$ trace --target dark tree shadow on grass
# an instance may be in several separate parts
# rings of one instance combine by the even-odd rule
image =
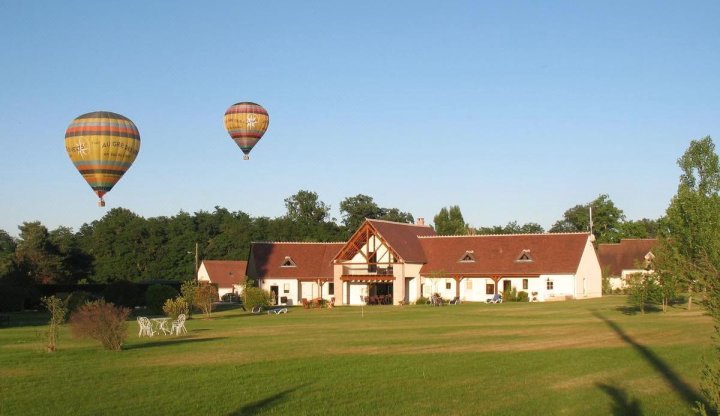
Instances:
[[[642,416],[643,414],[640,402],[636,399],[630,398],[625,390],[616,387],[601,383],[598,383],[597,386],[607,394],[610,396],[613,401],[611,409],[613,416]]]
[[[659,373],[671,387],[691,408],[695,408],[697,403],[703,404],[707,408],[711,408],[708,402],[693,387],[688,384],[664,361],[659,356],[646,346],[640,344],[631,337],[617,324],[596,311],[592,314],[609,326],[622,340],[628,344]]]
[[[213,338],[166,338],[161,340],[138,344],[127,345],[122,348],[125,350],[133,350],[138,349],[158,347],[182,344],[191,343],[197,343],[208,342],[217,340],[226,339],[226,337],[215,337]]]
[[[228,416],[248,416],[255,415],[261,411],[266,411],[288,400],[288,396],[295,391],[303,387],[305,385],[301,385],[293,388],[282,391],[267,397],[267,398],[250,403],[228,414]]]

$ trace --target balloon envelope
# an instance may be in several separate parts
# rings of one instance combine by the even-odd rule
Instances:
[[[225,127],[231,137],[244,153],[244,159],[249,159],[248,155],[263,135],[267,129],[269,124],[269,116],[267,111],[261,106],[255,103],[249,102],[240,102],[229,107],[225,113],[224,120]]]
[[[110,112],[99,111],[81,115],[72,121],[66,131],[65,138],[65,146],[69,157],[83,177],[100,199],[99,205],[104,206],[103,196],[111,190],[129,168],[136,158],[140,148],[140,136],[137,128],[131,120],[121,115]]]

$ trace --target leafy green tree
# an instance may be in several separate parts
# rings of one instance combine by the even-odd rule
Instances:
[[[508,234],[520,234],[539,233],[543,233],[544,229],[541,225],[532,222],[521,225],[514,221],[513,221],[504,226],[480,227],[475,229],[475,233],[481,235]]]
[[[329,218],[330,207],[320,200],[317,193],[305,190],[300,190],[295,194],[285,199],[285,203],[287,211],[286,216],[293,221],[302,221],[314,223],[322,222]]]
[[[684,283],[690,295],[688,299],[688,309],[692,304],[692,292],[699,287],[707,293],[707,308],[715,323],[715,348],[712,356],[706,363],[702,376],[701,387],[712,409],[700,409],[717,413],[720,408],[720,248],[720,165],[713,141],[709,136],[699,140],[693,140],[683,156],[678,159],[678,165],[682,171],[677,192],[671,201],[662,224],[662,232],[660,240],[661,248],[656,255],[656,262],[661,273],[674,274]]]
[[[56,248],[58,252],[62,264],[61,268],[63,272],[62,281],[68,283],[74,283],[79,280],[89,278],[93,272],[93,258],[81,248],[78,236],[73,232],[71,228],[61,226],[49,232],[49,239]]]
[[[49,230],[38,221],[33,222],[25,222],[19,227],[20,233],[20,238],[16,248],[16,259],[21,272],[31,277],[38,283],[53,283],[62,282],[67,274],[63,267],[62,258],[57,247],[50,240]]]
[[[633,273],[627,277],[627,292],[629,302],[640,309],[641,313],[645,314],[645,309],[648,304],[657,303],[661,297],[661,290],[655,275],[650,273]]]
[[[455,205],[447,208],[443,207],[440,211],[434,218],[435,231],[441,235],[467,235],[468,227],[464,220],[459,206]]]
[[[619,238],[657,238],[660,228],[660,220],[655,220],[644,218],[636,221],[631,220],[622,222],[619,226]]]
[[[584,232],[589,231],[590,225],[590,219],[589,208],[592,207],[593,215],[593,233],[598,243],[612,243],[619,242],[620,236],[620,226],[625,217],[623,211],[615,206],[613,202],[607,194],[601,194],[594,200],[586,204],[581,205],[577,205],[569,209],[563,214],[563,218],[554,223],[550,230],[551,233],[570,232]]]
[[[366,218],[376,219],[381,217],[383,213],[381,208],[376,204],[371,196],[360,194],[355,196],[346,198],[340,202],[339,208],[342,215],[342,222],[349,232],[355,232]]]

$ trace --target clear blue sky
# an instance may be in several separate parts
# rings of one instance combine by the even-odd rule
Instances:
[[[339,219],[339,201],[359,193],[373,196],[380,206],[398,208],[429,220],[444,206],[459,205],[468,223],[477,226],[533,221],[547,228],[569,208],[606,192],[631,220],[662,216],[678,184],[677,160],[691,140],[710,135],[720,140],[720,1],[565,1],[442,2],[408,1],[318,2],[24,1],[0,1],[0,174],[0,228],[16,236],[21,222],[39,220],[49,228],[78,226],[102,217],[112,207],[123,207],[147,217],[222,208],[273,217],[285,213],[284,199],[302,189],[315,191]],[[95,195],[74,168],[64,149],[64,132],[73,117],[96,110],[114,111],[132,119],[140,130],[143,145],[133,167],[106,197],[107,208],[97,208]],[[246,162],[223,128],[223,113],[228,106],[241,100],[261,103],[271,114],[270,128]]]

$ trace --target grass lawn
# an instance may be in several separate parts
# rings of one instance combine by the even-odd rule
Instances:
[[[44,329],[45,314],[27,313],[11,315],[11,326],[0,328],[0,415],[182,415],[320,414],[355,415],[391,414],[396,415],[440,414],[445,415],[692,415],[692,404],[701,398],[698,385],[703,355],[711,352],[712,321],[698,307],[690,312],[679,306],[666,313],[624,314],[625,296],[610,296],[602,299],[551,303],[465,304],[445,307],[411,306],[338,307],[333,310],[306,310],[294,307],[285,315],[254,315],[235,309],[214,313],[210,320],[198,316],[187,322],[188,336],[139,338],[136,321],[130,322],[128,340],[122,353],[105,351],[93,341],[72,339],[64,327],[56,353],[44,353],[38,333]]]

